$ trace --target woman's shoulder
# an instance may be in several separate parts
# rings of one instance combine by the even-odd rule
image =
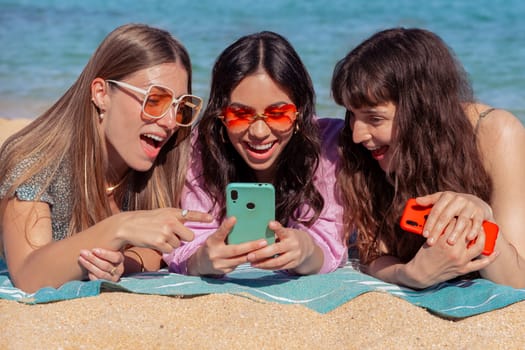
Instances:
[[[316,119],[319,126],[320,130],[331,129],[340,129],[343,127],[344,123],[344,119],[338,118],[332,118],[325,117],[321,118]]]
[[[319,128],[320,137],[323,143],[329,142],[333,140],[338,138],[340,132],[344,125],[344,120],[339,118],[318,118],[317,121]]]
[[[514,115],[509,111],[492,107],[484,104],[474,104],[468,111],[469,118],[473,121],[479,146],[485,160],[486,166],[490,168],[495,166],[504,164],[510,160],[523,157],[523,145],[525,145],[525,129],[522,122]]]
[[[480,121],[485,120],[490,121],[492,125],[492,123],[499,123],[504,125],[508,123],[512,125],[516,125],[517,124],[522,125],[521,121],[513,114],[509,111],[505,109],[498,108],[493,106],[481,103],[472,103],[467,106],[465,110],[467,115],[474,125],[478,124]]]
[[[344,120],[337,118],[318,118],[317,121],[319,126],[319,130],[321,142],[321,161],[322,163],[326,161],[330,163],[335,163],[338,159],[338,154],[339,136],[344,124]]]
[[[507,110],[498,108],[482,103],[473,103],[467,107],[466,111],[468,116],[477,132],[479,137],[489,137],[498,139],[512,137],[515,135],[522,135],[524,128],[523,123],[513,114]]]
[[[8,193],[14,193],[18,199],[28,201],[39,200],[53,205],[60,201],[65,203],[68,202],[71,196],[71,183],[72,179],[71,164],[68,158],[66,158],[56,164],[51,164],[43,167],[21,183],[15,187],[15,185],[29,170],[32,166],[38,162],[41,157],[39,154],[35,154],[30,157],[22,160],[11,170],[7,174],[0,182],[0,198],[5,196]]]

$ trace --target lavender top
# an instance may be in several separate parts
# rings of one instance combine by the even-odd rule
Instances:
[[[318,219],[309,227],[297,222],[290,220],[288,227],[302,230],[308,232],[324,253],[324,261],[319,273],[325,273],[333,271],[340,266],[344,264],[347,259],[347,249],[342,240],[343,234],[343,226],[342,221],[343,209],[335,189],[336,175],[336,170],[338,159],[337,146],[339,133],[343,125],[343,120],[323,118],[318,120],[322,142],[319,166],[314,176],[314,184],[324,199],[324,206]],[[199,156],[192,160],[182,195],[181,207],[185,209],[211,213],[216,219],[221,208],[214,207],[211,199],[204,189],[202,174],[202,164]],[[182,274],[187,274],[187,261],[206,240],[212,234],[219,228],[220,224],[218,218],[210,223],[187,222],[186,226],[194,231],[195,237],[193,241],[184,243],[172,252],[164,255],[164,259],[168,265],[170,271]],[[298,208],[298,218],[308,218],[309,207]],[[193,141],[197,138],[193,134]]]

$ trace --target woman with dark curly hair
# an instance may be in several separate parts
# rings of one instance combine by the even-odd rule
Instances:
[[[199,123],[191,168],[182,202],[184,208],[213,213],[215,220],[211,225],[188,225],[195,233],[195,240],[184,245],[165,258],[172,271],[196,275],[220,275],[230,272],[242,263],[250,262],[255,267],[272,270],[285,270],[299,274],[309,274],[333,271],[346,260],[346,250],[341,235],[342,208],[336,199],[334,188],[337,153],[337,138],[343,120],[315,118],[315,95],[310,77],[297,53],[285,38],[273,32],[262,32],[242,37],[228,47],[218,58],[213,69],[210,98],[203,116]],[[275,232],[276,242],[268,245],[265,240],[229,245],[224,243],[235,222],[234,218],[225,218],[225,187],[232,182],[261,182],[274,184],[276,195],[276,221],[270,222],[269,227]]]
[[[520,121],[510,113],[475,102],[465,72],[444,42],[435,34],[425,30],[397,28],[378,32],[354,49],[335,66],[332,83],[332,91],[336,102],[347,109],[345,126],[341,135],[342,169],[338,177],[346,210],[345,221],[346,232],[357,232],[352,238],[366,272],[385,281],[415,288],[424,288],[439,282],[478,271],[482,276],[495,282],[525,288],[525,231],[525,131]],[[421,236],[403,231],[398,224],[406,201],[414,196],[419,205],[432,207]],[[488,256],[481,255],[485,240],[482,224],[484,220],[498,223],[500,230],[494,253]]]

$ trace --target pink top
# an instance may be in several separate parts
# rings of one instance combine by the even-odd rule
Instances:
[[[314,176],[314,183],[324,200],[324,206],[318,219],[309,228],[294,221],[290,221],[288,227],[302,230],[308,232],[324,253],[324,261],[319,273],[325,273],[333,271],[346,262],[347,258],[347,249],[342,241],[343,233],[342,217],[343,213],[343,208],[335,192],[336,170],[338,155],[337,150],[338,136],[344,122],[342,119],[318,119],[322,142],[318,168]],[[193,241],[182,243],[181,247],[168,254],[164,254],[164,259],[168,266],[170,271],[182,274],[187,274],[187,261],[206,240],[212,234],[219,228],[220,222],[216,219],[210,223],[186,222],[186,226],[194,231],[195,237]],[[186,183],[183,190],[181,207],[185,209],[211,213],[214,217],[218,217],[219,208],[212,208],[213,204],[208,194],[203,190],[202,165],[199,157],[193,160],[188,173]],[[301,213],[307,214],[309,210],[300,210]],[[192,138],[195,142],[195,134]]]

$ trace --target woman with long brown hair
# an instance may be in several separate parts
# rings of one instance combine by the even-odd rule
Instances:
[[[299,56],[287,39],[277,33],[265,31],[241,37],[225,49],[216,60],[213,70],[209,103],[198,125],[192,161],[182,202],[185,208],[213,213],[214,219],[210,225],[190,224],[196,236],[194,241],[185,244],[164,258],[172,271],[194,275],[224,275],[247,261],[254,267],[270,270],[286,270],[291,273],[302,274],[326,273],[334,270],[346,261],[346,248],[342,240],[342,208],[334,190],[337,159],[337,137],[342,125],[341,119],[316,118],[315,113],[315,95],[311,79]],[[248,182],[271,183],[275,188],[275,219],[267,226],[275,233],[276,241],[257,240],[238,244],[225,244],[236,219],[226,216],[226,186],[232,182]]]
[[[395,28],[376,33],[354,49],[335,66],[332,83],[332,91],[336,102],[347,109],[345,125],[340,142],[343,164],[338,180],[344,198],[346,232],[355,232],[350,241],[354,243],[365,271],[383,280],[415,288],[424,288],[439,282],[474,272],[495,282],[518,287],[525,287],[525,155],[525,131],[520,121],[510,113],[476,102],[464,70],[443,41],[435,34],[426,30]],[[403,231],[398,224],[406,201],[414,196],[420,206],[433,206],[421,236]],[[494,253],[488,256],[480,255],[486,238],[482,226],[483,221],[496,222],[500,229]]]

